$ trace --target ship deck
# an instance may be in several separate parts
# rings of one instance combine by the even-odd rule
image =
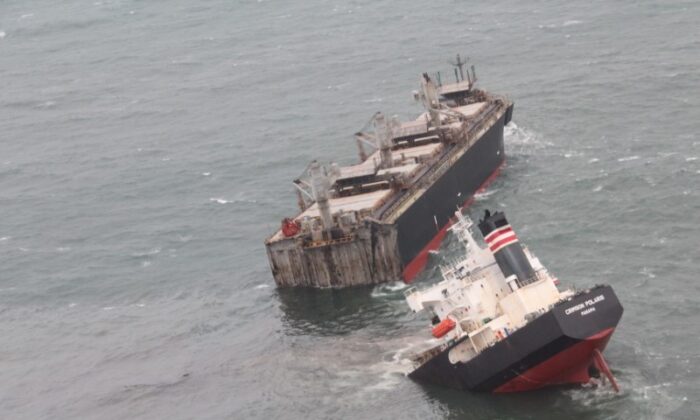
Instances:
[[[394,133],[395,148],[391,151],[393,166],[383,169],[379,168],[381,160],[380,151],[376,150],[360,163],[339,168],[339,173],[335,180],[336,184],[348,188],[342,197],[329,198],[331,214],[335,216],[342,212],[354,212],[358,216],[357,220],[367,216],[391,223],[414,202],[420,197],[426,186],[443,172],[448,169],[455,154],[459,155],[471,146],[469,141],[456,148],[443,144],[435,133],[426,129],[427,113],[423,113],[414,120],[400,124]],[[478,138],[490,126],[487,122],[501,113],[493,113],[501,108],[495,100],[488,100],[450,108],[451,112],[461,115],[465,122],[449,123],[454,128],[461,126],[467,138]],[[318,204],[314,203],[293,218],[299,221],[307,217],[314,218],[319,217]],[[409,183],[399,190],[391,189],[386,180],[396,175]],[[286,239],[279,229],[267,240],[271,242]],[[373,191],[366,192],[361,188],[356,192],[352,186],[366,187],[372,186]],[[464,86],[455,86],[458,90]],[[448,117],[442,114],[441,119]],[[445,89],[453,89],[446,85]],[[407,138],[412,140],[406,143]]]

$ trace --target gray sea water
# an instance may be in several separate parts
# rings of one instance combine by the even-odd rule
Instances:
[[[700,419],[700,193],[700,4],[696,1],[400,1],[339,0],[275,1],[0,0],[0,419],[236,419],[305,418]],[[427,319],[410,314],[402,298],[403,284],[339,291],[277,290],[269,271],[262,241],[296,210],[292,181],[312,158],[350,163],[356,155],[351,135],[378,110],[408,118],[421,111],[410,96],[422,71],[452,72],[447,61],[457,53],[471,57],[483,88],[508,95],[516,102],[514,124],[507,128],[507,167],[470,210],[504,209],[520,237],[568,287],[612,283],[627,312],[605,353],[623,389],[618,396],[605,388],[565,388],[514,395],[476,395],[416,384],[405,377],[407,354],[430,338]],[[436,281],[438,264],[459,252],[453,237],[448,237],[418,282]]]

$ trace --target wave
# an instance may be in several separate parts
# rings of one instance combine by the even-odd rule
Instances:
[[[568,27],[582,24],[583,22],[584,21],[576,20],[568,20],[561,23],[546,24],[542,24],[538,25],[539,30],[540,29],[554,29]]]
[[[562,23],[562,27],[577,25],[582,24],[583,22],[579,20],[569,20]]]
[[[397,295],[397,292],[401,291],[409,287],[409,285],[401,281],[391,283],[383,284],[375,287],[370,295],[374,298],[384,297],[389,296],[393,296]]]
[[[635,155],[633,156],[631,156],[619,158],[616,160],[619,162],[624,162],[636,160],[640,158],[639,156]]]
[[[509,146],[514,147],[516,152],[528,152],[532,150],[542,149],[548,147],[553,146],[553,143],[545,141],[534,131],[524,128],[519,127],[517,124],[512,121],[504,127],[504,135],[506,142]]]
[[[209,199],[209,201],[218,203],[219,204],[256,204],[259,202],[255,199],[245,198],[243,192],[237,194],[237,197],[233,199],[228,199],[220,197],[214,197]]]
[[[474,200],[479,201],[484,200],[490,197],[499,191],[499,189],[488,189],[481,192],[479,192],[474,195]]]
[[[145,252],[141,252],[133,253],[132,256],[135,257],[145,257],[159,254],[161,252],[161,248],[159,247],[155,247]]]

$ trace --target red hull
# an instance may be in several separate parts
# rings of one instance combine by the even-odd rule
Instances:
[[[615,328],[609,328],[572,346],[512,379],[494,390],[495,393],[518,392],[533,390],[552,385],[573,384],[583,384],[590,381],[589,368],[595,364],[595,350],[603,351]]]

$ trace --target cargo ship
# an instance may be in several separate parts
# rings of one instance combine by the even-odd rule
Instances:
[[[437,249],[450,224],[454,209],[467,206],[476,192],[496,176],[505,159],[503,131],[513,114],[513,103],[506,98],[477,88],[475,68],[457,56],[453,82],[444,84],[440,72],[431,76],[424,72],[420,78],[420,91],[414,92],[414,98],[422,103],[425,111],[412,121],[402,121],[376,113],[364,129],[355,134],[360,162],[349,166],[312,162],[293,184],[297,193],[299,212],[296,216],[284,218],[279,229],[265,240],[265,244],[272,273],[278,287],[345,287],[401,280],[409,282],[425,267],[430,250]]]
[[[420,291],[413,287],[404,292],[408,303],[413,312],[427,312],[432,322],[433,346],[412,356],[415,367],[408,375],[412,379],[462,390],[501,393],[525,391],[556,385],[589,383],[592,377],[600,378],[618,391],[619,387],[602,354],[622,315],[623,309],[611,286],[601,285],[580,291],[568,290],[560,291],[558,281],[520,241],[502,212],[486,213],[478,226],[486,245],[480,246],[470,231],[474,223],[459,212],[455,215],[458,220],[451,228],[464,248],[464,253],[453,262],[441,267],[442,281]]]

